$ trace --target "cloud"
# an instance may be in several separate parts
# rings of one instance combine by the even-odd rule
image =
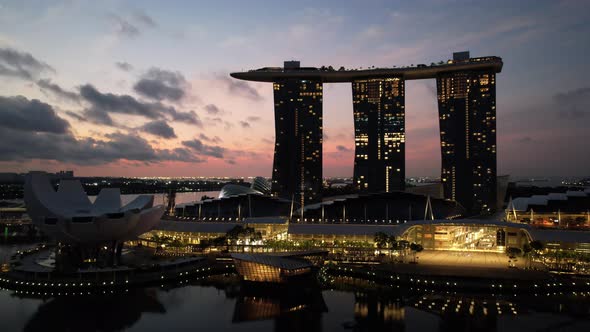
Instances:
[[[558,109],[559,113],[563,116],[567,118],[576,119],[584,118],[589,114],[590,110],[590,88],[586,87],[584,88],[580,88],[563,93],[559,93],[554,96],[553,99]]]
[[[128,72],[132,70],[133,70],[133,66],[130,63],[126,62],[115,62],[115,66],[121,70]]]
[[[235,160],[231,159],[229,159],[225,160],[226,163],[231,165],[235,165],[237,164]]]
[[[102,93],[96,89],[93,85],[87,84],[80,87],[80,93],[83,98],[92,105],[93,108],[107,112],[120,113],[125,114],[138,115],[153,119],[160,117],[163,107],[153,104],[143,103],[128,95],[117,95],[110,93]]]
[[[204,144],[200,139],[194,139],[189,141],[182,141],[182,145],[191,149],[196,152],[200,155],[205,156],[209,156],[217,158],[222,158],[225,151],[224,147],[217,146],[213,146]]]
[[[153,149],[146,140],[137,136],[118,132],[105,135],[106,140],[100,140],[92,138],[76,138],[70,130],[70,124],[58,116],[50,105],[41,102],[37,100],[30,100],[21,96],[15,97],[0,97],[0,155],[0,161],[51,160],[82,165],[92,165],[109,163],[122,160],[137,161],[148,163],[167,161],[202,162],[190,149],[183,148],[167,149]],[[68,116],[79,117],[76,113],[68,112]],[[214,153],[216,149],[208,149],[209,153]]]
[[[219,76],[219,79],[223,82],[227,89],[228,89],[229,93],[237,95],[250,99],[254,101],[259,101],[263,99],[262,97],[254,87],[248,83],[244,81],[232,78],[228,76]]]
[[[136,21],[144,25],[144,26],[154,28],[158,26],[158,25],[155,20],[144,12],[142,11],[137,11],[133,16]]]
[[[168,139],[177,137],[173,128],[169,126],[167,122],[163,120],[158,120],[149,122],[139,128],[143,131],[151,134],[157,136]]]
[[[16,77],[27,80],[31,80],[38,76],[43,72],[56,72],[53,68],[47,64],[38,60],[29,53],[21,52],[11,48],[0,48],[0,76],[7,76]]]
[[[206,141],[214,143],[221,143],[222,141],[222,139],[220,137],[216,136],[212,137],[208,137],[208,136],[202,133],[200,135],[199,133],[199,138],[204,141]]]
[[[336,148],[339,152],[348,152],[352,151],[351,149],[346,147],[342,145],[337,145]]]
[[[0,135],[0,161],[50,160],[81,165],[98,165],[121,161],[136,161],[148,164],[166,161],[199,162],[203,161],[188,150],[182,148],[158,150],[151,147],[145,139],[132,135],[117,133],[107,135],[107,140],[98,140],[91,138],[76,139],[70,133],[62,134],[8,130],[1,130]]]
[[[256,122],[261,120],[261,117],[257,116],[251,116],[247,117],[247,120],[250,122]]]
[[[137,26],[134,25],[128,21],[121,17],[115,14],[110,14],[110,18],[112,22],[115,33],[121,36],[130,38],[134,38],[140,35],[140,31]]]
[[[70,117],[82,122],[84,122],[88,120],[86,119],[77,113],[72,111],[66,111],[65,114]]]
[[[178,111],[173,107],[164,105],[158,102],[142,102],[129,95],[117,95],[110,93],[103,93],[99,91],[92,85],[87,84],[80,87],[80,96],[91,105],[84,113],[89,117],[99,123],[112,124],[109,113],[115,113],[141,116],[153,120],[169,117],[173,120],[195,125],[201,127],[202,123],[198,116],[194,111],[184,112]]]
[[[63,100],[73,101],[79,103],[80,101],[80,97],[77,93],[70,91],[65,90],[57,84],[52,82],[50,79],[41,79],[37,81],[37,86],[43,91],[50,92],[56,96]]]
[[[11,129],[34,132],[59,133],[65,133],[69,131],[70,126],[68,122],[57,115],[52,106],[35,99],[30,100],[22,96],[14,97],[0,97],[0,127],[4,127],[3,131],[7,129]],[[20,147],[21,143],[16,146]]]
[[[147,98],[159,101],[166,100],[176,102],[180,101],[185,95],[189,85],[183,75],[179,72],[174,72],[154,67],[144,74],[134,86],[134,91]]]
[[[195,111],[181,112],[177,111],[173,108],[170,108],[168,111],[174,121],[184,122],[185,123],[192,124],[200,128],[202,128],[203,124],[198,115]]]
[[[83,111],[82,119],[97,124],[105,125],[110,126],[117,126],[113,120],[109,113],[97,108],[88,108]]]
[[[203,107],[208,114],[212,115],[216,115],[222,113],[222,110],[217,106],[213,104],[209,104]]]
[[[239,121],[239,124],[244,128],[248,128],[252,127],[249,125],[251,124],[246,121]]]

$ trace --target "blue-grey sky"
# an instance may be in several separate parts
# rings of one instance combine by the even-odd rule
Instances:
[[[282,64],[282,60],[297,59],[307,66],[359,67],[405,65],[436,62],[450,58],[453,51],[470,50],[472,56],[497,55],[504,59],[504,67],[497,79],[498,160],[499,173],[517,175],[588,175],[590,171],[589,140],[590,74],[590,1],[173,1],[20,1],[0,1],[0,171],[75,169],[79,174],[98,175],[195,176],[270,175],[274,135],[272,89],[269,84],[240,82],[229,78],[228,72]],[[434,80],[408,82],[406,87],[407,175],[437,175],[441,166]],[[352,176],[354,144],[350,84],[325,85],[324,104],[325,176]]]

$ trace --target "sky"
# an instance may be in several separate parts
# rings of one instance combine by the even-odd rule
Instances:
[[[516,176],[590,176],[590,81],[590,1],[379,1],[375,0],[353,1],[112,1],[54,1],[0,0],[0,172],[53,171],[71,169],[81,176],[271,176],[274,139],[272,84],[240,81],[229,77],[230,72],[280,65],[286,60],[300,60],[303,66],[385,67],[445,61],[456,51],[470,50],[472,56],[502,56],[505,67],[497,76],[497,97],[498,173]],[[406,83],[406,176],[440,176],[440,147],[435,80],[419,80]],[[351,85],[345,83],[324,84],[324,176],[352,176],[354,143]]]

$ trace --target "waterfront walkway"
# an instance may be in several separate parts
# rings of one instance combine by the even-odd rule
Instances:
[[[379,265],[379,269],[389,269],[396,273],[406,274],[454,277],[467,277],[497,279],[528,280],[540,280],[549,278],[549,274],[545,271],[529,270],[524,269],[525,263],[525,258],[519,257],[516,262],[514,267],[509,268],[508,258],[504,253],[486,252],[430,251],[422,251],[416,255],[418,264],[400,263]],[[413,260],[411,253],[406,258],[406,262]]]

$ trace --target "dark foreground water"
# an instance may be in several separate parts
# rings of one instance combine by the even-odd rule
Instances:
[[[268,331],[286,332],[291,331],[453,331],[590,331],[590,293],[562,294],[547,296],[525,296],[504,295],[500,297],[488,295],[422,292],[391,288],[356,279],[336,278],[321,285],[313,285],[297,288],[256,288],[243,286],[234,275],[208,277],[201,280],[188,280],[176,285],[156,285],[152,287],[116,291],[112,294],[44,298],[11,290],[0,290],[0,332],[17,331],[247,331],[263,332]],[[0,246],[0,253],[6,256],[21,248],[14,246]]]
[[[336,280],[333,286],[340,289],[320,289],[315,287],[294,291],[243,288],[232,276],[215,276],[187,285],[156,287],[130,290],[108,295],[74,296],[41,299],[5,290],[0,291],[0,331],[174,331],[179,330],[218,331],[472,331],[590,331],[588,297],[546,297],[534,299],[499,298],[454,294],[400,294],[392,291],[369,289],[350,285],[348,280]]]

